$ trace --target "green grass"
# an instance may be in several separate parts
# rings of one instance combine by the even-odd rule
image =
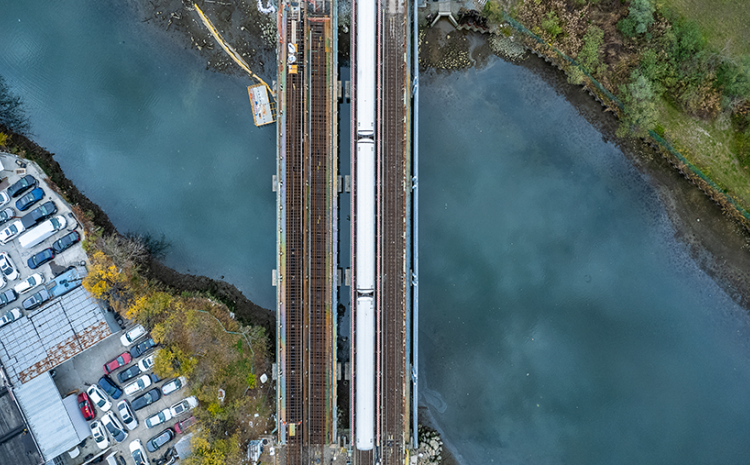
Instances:
[[[713,121],[705,121],[691,117],[683,113],[662,99],[658,106],[659,110],[658,120],[665,127],[665,135],[682,154],[690,161],[697,166],[716,183],[738,199],[745,209],[750,209],[750,171],[739,164],[732,150],[733,144],[733,135],[730,125],[728,115],[724,115]]]
[[[671,8],[686,18],[699,24],[706,35],[710,45],[719,51],[726,49],[726,53],[735,57],[742,55],[750,55],[750,1],[746,0],[656,0],[657,3],[662,3]]]

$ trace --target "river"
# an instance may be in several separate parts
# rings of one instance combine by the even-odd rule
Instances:
[[[622,464],[747,463],[750,459],[750,326],[748,315],[697,267],[679,241],[649,178],[636,169],[616,146],[606,142],[553,88],[524,68],[493,58],[483,69],[422,76],[420,103],[420,260],[420,383],[423,399],[452,449],[464,464]],[[119,230],[163,234],[173,243],[165,262],[178,270],[227,279],[258,304],[273,308],[274,195],[270,186],[275,164],[274,128],[255,129],[244,87],[249,81],[207,71],[204,61],[137,22],[129,9],[100,2],[82,0],[43,9],[30,2],[2,2],[0,72],[27,104],[35,140],[54,153],[68,176],[108,213]]]

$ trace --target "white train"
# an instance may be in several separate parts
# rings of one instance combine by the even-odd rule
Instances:
[[[375,440],[375,271],[376,267],[375,208],[376,162],[375,158],[376,80],[376,5],[374,0],[357,0],[356,19],[357,30],[356,41],[356,115],[357,127],[355,188],[356,198],[356,240],[355,244],[356,262],[356,347],[355,365],[356,373],[355,396],[355,427],[356,449],[366,451],[373,449]]]

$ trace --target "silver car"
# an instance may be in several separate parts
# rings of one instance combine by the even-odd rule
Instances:
[[[138,426],[138,422],[130,406],[126,400],[122,400],[117,404],[117,408],[124,424],[128,429],[132,431]]]
[[[125,430],[123,426],[112,412],[108,412],[101,418],[101,422],[114,439],[119,443],[123,442],[127,438],[128,434]]]

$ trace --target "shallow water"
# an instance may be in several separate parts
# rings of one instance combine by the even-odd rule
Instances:
[[[689,258],[683,245],[673,240],[674,232],[652,187],[615,146],[607,143],[562,97],[528,70],[493,59],[485,69],[422,77],[420,122],[421,254],[420,389],[447,441],[467,464],[582,464],[747,463],[750,458],[750,355],[748,317]],[[273,306],[274,197],[270,181],[276,163],[273,128],[255,129],[244,88],[249,80],[206,72],[204,62],[137,22],[127,8],[83,0],[43,9],[29,2],[0,2],[0,72],[27,103],[35,139],[54,153],[68,176],[108,213],[119,230],[164,233],[173,245],[166,263],[182,270],[227,279],[260,305]]]

